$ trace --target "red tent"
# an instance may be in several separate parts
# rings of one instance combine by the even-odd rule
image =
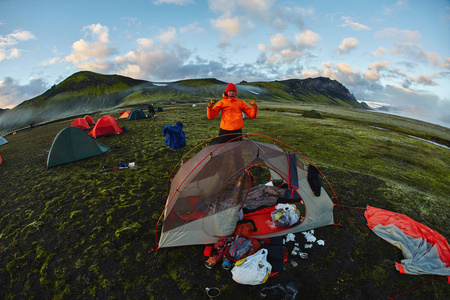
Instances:
[[[73,127],[78,127],[83,130],[89,130],[90,128],[89,124],[88,123],[84,118],[77,118],[72,122],[70,126]]]
[[[97,122],[93,129],[88,134],[95,138],[107,135],[116,135],[121,133],[124,132],[122,128],[120,128],[116,121],[114,117],[109,116],[105,116],[101,118],[97,121]]]
[[[87,121],[87,123],[90,125],[94,125],[95,123],[95,122],[91,116],[87,115],[83,118]]]

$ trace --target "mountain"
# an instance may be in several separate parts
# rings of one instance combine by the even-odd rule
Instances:
[[[113,108],[144,104],[151,102],[159,106],[181,103],[205,103],[212,98],[220,98],[225,89],[227,83],[213,78],[199,79],[192,79],[163,83],[155,83],[143,80],[138,80],[118,75],[105,75],[86,71],[82,71],[74,74],[37,97],[25,101],[12,109],[0,110],[0,134],[27,127],[31,121],[42,123]],[[358,102],[352,94],[339,82],[323,77],[317,78],[295,79],[267,82],[250,82],[243,81],[238,84],[238,97],[247,101],[251,99],[258,100],[281,102],[315,103],[362,108],[367,108]]]

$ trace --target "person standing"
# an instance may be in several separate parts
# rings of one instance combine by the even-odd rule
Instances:
[[[155,109],[153,103],[149,103],[148,108],[149,113],[149,117],[153,118],[155,115]]]
[[[207,110],[207,116],[210,120],[215,118],[222,111],[219,133],[219,136],[217,140],[218,143],[224,143],[234,139],[234,141],[241,140],[243,136],[240,136],[244,124],[243,119],[243,113],[251,119],[257,118],[257,106],[254,100],[250,100],[250,106],[243,100],[236,98],[237,94],[236,86],[232,83],[229,83],[224,94],[222,95],[223,99],[217,102],[214,98],[208,103]]]

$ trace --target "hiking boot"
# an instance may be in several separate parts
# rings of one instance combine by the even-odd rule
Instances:
[[[231,266],[231,262],[227,259],[225,257],[222,263],[222,268],[226,270],[230,270]]]
[[[205,266],[209,269],[213,269],[211,268],[215,266],[217,262],[216,261],[213,257],[209,257],[209,259],[205,262]]]

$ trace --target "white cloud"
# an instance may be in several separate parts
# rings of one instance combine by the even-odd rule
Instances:
[[[99,42],[89,42],[82,39],[81,40],[74,42],[72,46],[72,53],[64,58],[67,62],[71,62],[76,64],[81,61],[85,61],[94,58],[107,58],[113,53],[112,49],[108,46]]]
[[[265,18],[271,15],[272,8],[275,1],[273,0],[239,0],[238,2],[243,9],[248,13],[259,16],[263,18]]]
[[[172,42],[176,37],[176,29],[171,27],[169,28],[159,36],[159,38],[164,44],[168,44]]]
[[[383,14],[386,15],[392,15],[394,12],[407,9],[408,8],[408,4],[406,0],[399,0],[392,6],[383,6]]]
[[[40,63],[40,65],[45,67],[48,66],[55,65],[57,63],[62,62],[65,60],[59,57],[55,57],[44,61]]]
[[[273,51],[278,51],[291,46],[291,44],[288,38],[284,36],[285,35],[281,33],[277,33],[277,34],[271,37],[270,40],[270,49]]]
[[[380,47],[372,53],[372,56],[376,57],[380,57],[384,55],[385,51],[386,50],[382,47]]]
[[[151,49],[153,48],[155,44],[153,40],[151,39],[145,38],[141,38],[137,40],[137,42],[140,46],[144,48]]]
[[[358,46],[358,41],[356,38],[350,37],[352,38],[347,38],[343,39],[343,40],[339,46],[337,52],[337,54],[343,54],[347,53]]]
[[[187,33],[191,33],[200,34],[206,31],[205,30],[205,29],[201,27],[200,27],[198,22],[194,22],[194,23],[189,24],[183,27],[181,27],[179,28],[179,32],[182,34]]]
[[[6,59],[13,59],[19,57],[22,50],[16,47],[13,47],[22,42],[30,40],[37,39],[32,32],[28,31],[19,31],[17,30],[5,36],[0,34],[0,62]]]
[[[404,30],[396,28],[386,28],[375,33],[375,37],[378,38],[387,38],[392,39],[398,41],[405,40],[414,41],[419,40],[421,39],[421,35],[419,31],[408,30]]]
[[[239,34],[241,29],[241,25],[238,17],[234,17],[234,18],[211,20],[211,22],[213,26],[224,34],[232,36],[235,36]]]
[[[234,12],[236,5],[235,0],[208,0],[208,5],[212,12],[216,13],[223,14],[223,17],[230,17]]]
[[[420,75],[417,77],[409,77],[409,79],[416,83],[428,86],[436,86],[437,84],[438,83],[434,82],[430,76]]]
[[[28,31],[16,31],[13,33],[8,35],[14,40],[23,41],[31,40],[32,39],[36,39],[36,38],[32,32]]]
[[[342,16],[343,24],[340,26],[345,27],[349,27],[356,31],[367,30],[371,30],[371,28],[370,27],[353,21],[352,18],[344,16]]]
[[[369,67],[369,69],[377,71],[377,72],[381,70],[386,69],[389,67],[390,63],[387,61],[379,61],[381,62],[372,63]]]
[[[447,58],[443,61],[439,58],[436,52],[428,52],[423,49],[421,45],[410,43],[404,42],[406,43],[400,43],[395,46],[392,51],[395,54],[405,54],[416,62],[420,61],[429,63],[440,68],[446,69],[450,69],[450,58]]]
[[[99,24],[92,24],[83,28],[83,31],[86,31],[87,35],[91,34],[94,40],[95,40],[101,43],[105,44],[109,43],[109,28],[98,23]]]
[[[350,75],[352,72],[352,67],[350,65],[343,63],[339,63],[336,65],[336,69],[340,72],[346,75]]]
[[[295,39],[296,39],[300,47],[316,47],[317,45],[316,43],[320,41],[321,39],[320,35],[310,30],[305,30],[299,34],[298,33],[295,35]]]
[[[105,59],[115,53],[115,50],[109,46],[109,28],[100,24],[93,24],[88,26],[83,27],[83,31],[85,31],[87,37],[92,36],[92,41],[81,39],[72,44],[72,52],[63,59],[67,62],[70,62],[75,64],[77,68],[82,69],[88,66],[98,66],[93,69],[84,69],[87,70],[98,70],[97,67],[104,64],[98,60]],[[58,61],[57,57],[48,61]]]

